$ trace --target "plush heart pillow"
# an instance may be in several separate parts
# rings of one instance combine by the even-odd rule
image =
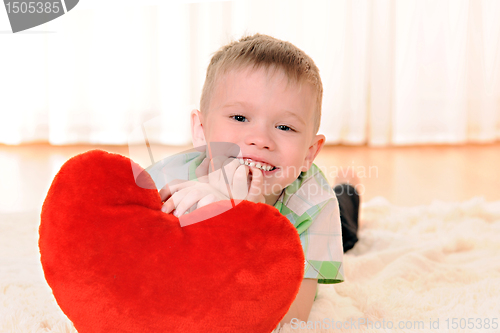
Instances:
[[[45,277],[60,307],[74,324],[79,333],[144,332],[271,332],[287,312],[297,293],[303,277],[304,258],[298,234],[290,222],[271,206],[244,201],[229,210],[200,222],[182,228],[175,216],[161,212],[161,198],[153,185],[148,189],[136,185],[131,166],[139,167],[128,158],[100,150],[93,150],[73,157],[65,163],[53,181],[42,208],[39,245]],[[189,213],[197,220],[229,202],[218,202]]]

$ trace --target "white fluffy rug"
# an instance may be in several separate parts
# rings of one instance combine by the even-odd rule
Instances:
[[[488,203],[479,198],[460,203],[435,202],[431,205],[408,208],[394,206],[380,197],[362,205],[360,241],[344,258],[346,282],[338,285],[320,286],[318,298],[314,303],[309,323],[286,325],[280,332],[431,332],[500,332],[500,202]],[[39,212],[29,212],[4,214],[0,213],[0,332],[76,332],[71,324],[57,306],[44,279],[40,264],[37,244]]]

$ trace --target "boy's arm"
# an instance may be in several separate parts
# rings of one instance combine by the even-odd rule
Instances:
[[[292,319],[296,318],[301,321],[307,321],[315,298],[318,280],[314,279],[310,279],[306,278],[302,282],[298,293],[295,299],[287,313],[280,323],[281,324],[290,323]]]

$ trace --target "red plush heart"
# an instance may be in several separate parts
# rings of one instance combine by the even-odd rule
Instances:
[[[123,332],[270,332],[284,316],[296,296],[302,280],[304,257],[297,232],[290,222],[271,206],[243,201],[234,208],[201,222],[180,228],[178,219],[172,215],[161,212],[161,199],[157,190],[142,188],[136,185],[132,170],[133,161],[125,157],[96,149],[74,157],[66,162],[54,179],[42,208],[39,245],[45,277],[59,305],[80,333]],[[199,209],[190,214],[208,214],[229,202],[220,202]]]

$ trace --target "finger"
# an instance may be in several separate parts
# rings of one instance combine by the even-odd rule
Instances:
[[[217,201],[216,197],[212,192],[204,197],[199,201],[198,200],[197,208],[200,208],[207,205]]]
[[[249,173],[249,167],[245,165],[239,165],[239,166],[234,173],[232,184],[233,192],[233,199],[245,199],[248,194],[248,185],[247,181]]]
[[[252,179],[250,186],[249,192],[247,198],[247,200],[254,202],[265,202],[263,187],[263,181],[264,181],[262,172],[261,170],[257,168],[251,167]]]
[[[184,195],[182,199],[176,202],[175,215],[178,217],[182,215],[186,212],[193,206],[197,204],[198,202],[202,197],[202,193],[197,189],[191,189],[184,192],[188,192],[188,193]],[[182,192],[177,192],[180,193]]]
[[[161,210],[166,213],[170,213],[175,210],[179,203],[188,192],[186,191],[178,191],[180,192],[173,193],[163,205]]]
[[[226,175],[227,180],[228,184],[232,184],[233,182],[233,178],[236,171],[241,165],[238,159],[234,158],[228,158],[224,161],[223,165],[223,169]]]
[[[219,181],[224,181],[222,177],[221,171],[221,167],[224,161],[225,160],[222,160],[220,156],[216,156],[210,161],[209,170],[209,176],[208,174],[209,183],[213,186],[217,188]]]
[[[198,184],[199,182],[194,181],[182,180],[174,180],[169,185],[167,191],[170,193],[166,193],[169,195],[165,200],[176,193],[194,185]]]
[[[200,165],[196,168],[195,173],[196,176],[199,181],[203,181],[204,182],[208,181],[207,177],[209,172],[209,158],[204,158],[204,159]]]
[[[175,206],[174,202],[170,197],[162,206],[161,211],[168,214],[172,212],[175,208]]]
[[[236,169],[239,165],[239,161],[233,158],[228,158],[224,156],[219,156],[213,161],[216,161],[215,164],[217,167],[219,162],[222,162],[221,167],[216,172],[209,174],[209,184],[229,197],[230,188],[232,183],[233,176]]]
[[[161,190],[160,188],[159,194],[161,198],[162,202],[166,200],[178,189],[176,186],[185,182],[187,182],[186,180],[176,179],[166,184]]]

